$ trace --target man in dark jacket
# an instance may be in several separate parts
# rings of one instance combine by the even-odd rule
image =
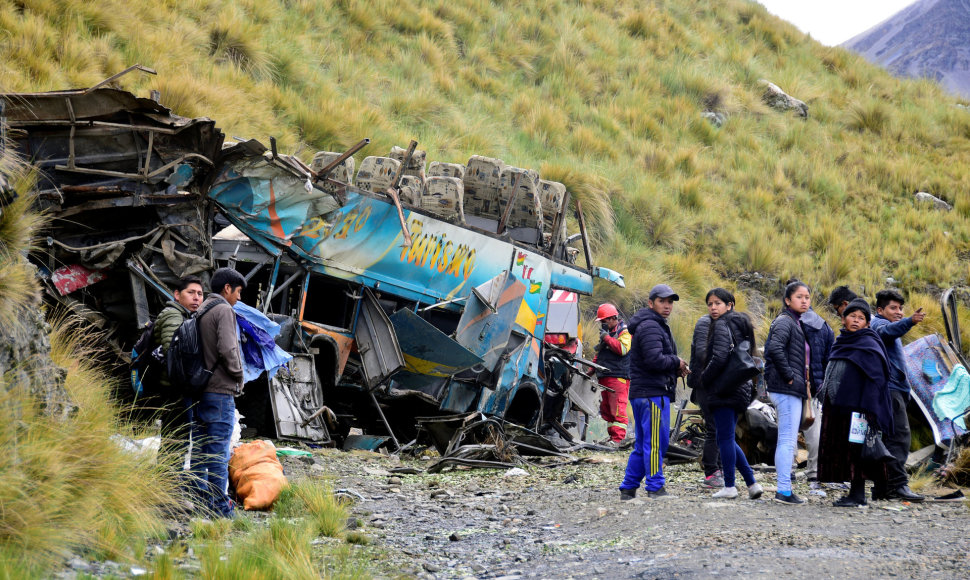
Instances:
[[[176,300],[167,302],[166,307],[161,311],[156,319],[152,334],[153,345],[162,347],[162,352],[167,352],[175,333],[184,321],[199,309],[204,297],[202,282],[197,276],[187,276],[182,278],[173,294]],[[188,449],[188,440],[186,406],[182,395],[183,389],[176,385],[172,385],[167,373],[164,369],[160,369],[159,390],[154,400],[160,410],[159,417],[162,422],[162,436],[167,444]]]
[[[924,497],[911,491],[908,486],[908,474],[905,468],[905,463],[908,457],[911,439],[907,410],[910,394],[910,389],[905,370],[905,361],[902,346],[901,337],[924,319],[925,315],[920,308],[910,317],[904,319],[903,312],[904,298],[898,291],[891,289],[881,291],[876,294],[876,316],[872,319],[871,327],[883,341],[888,356],[890,369],[889,391],[892,404],[892,412],[894,428],[892,433],[883,433],[883,442],[894,458],[886,462],[887,478],[887,489],[873,488],[873,499],[896,499],[914,502],[922,502]]]
[[[828,303],[835,311],[841,317],[844,310],[851,301],[857,299],[858,297],[853,291],[846,286],[842,285],[835,288],[830,294],[828,298]]]
[[[633,338],[630,353],[630,402],[634,411],[635,443],[629,459],[624,479],[620,486],[621,501],[634,498],[641,481],[645,480],[645,486],[649,497],[667,496],[662,466],[669,442],[670,403],[675,394],[676,380],[689,374],[687,362],[679,357],[667,320],[679,296],[668,285],[660,284],[651,289],[648,299],[648,308],[640,309],[630,321],[629,328]]]
[[[241,274],[230,268],[217,269],[211,278],[212,292],[199,308],[199,325],[205,367],[212,370],[211,378],[192,408],[193,420],[193,441],[202,444],[199,453],[193,452],[192,469],[197,477],[200,498],[213,515],[232,518],[234,505],[227,495],[230,440],[235,420],[235,407],[234,398],[242,393],[243,385],[242,355],[239,343],[236,315],[232,307],[240,298],[247,283]]]
[[[817,478],[817,469],[822,418],[822,404],[816,395],[824,379],[825,369],[828,365],[829,355],[835,340],[834,332],[825,320],[811,308],[801,316],[801,321],[806,340],[811,351],[809,376],[813,408],[815,412],[815,420],[811,426],[803,432],[808,453],[806,475],[814,489],[818,489]]]
[[[599,384],[606,387],[601,393],[600,415],[608,424],[609,440],[603,444],[616,448],[626,437],[628,423],[627,412],[629,389],[629,352],[632,339],[625,322],[620,320],[618,311],[613,304],[602,304],[597,311],[597,318],[601,323],[600,343],[596,347],[597,354],[593,361],[607,369],[597,373]]]

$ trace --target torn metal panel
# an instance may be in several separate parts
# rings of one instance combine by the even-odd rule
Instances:
[[[391,315],[390,319],[403,352],[407,371],[419,375],[431,377],[448,377],[483,362],[482,358],[467,349],[410,310],[402,309]]]
[[[292,237],[300,232],[310,219],[333,211],[339,207],[339,202],[328,193],[314,187],[307,173],[300,175],[290,165],[286,165],[279,160],[261,155],[255,157],[257,143],[250,142],[244,145],[249,148],[237,152],[229,151],[208,194],[214,200],[228,213],[245,224],[245,231],[256,230],[276,244],[288,246]]]
[[[513,325],[523,305],[523,298],[528,288],[514,276],[504,271],[487,282],[475,288],[470,292],[456,332],[456,341],[481,358],[486,369],[493,369],[504,352],[508,344]]]
[[[392,324],[369,288],[362,288],[363,294],[360,304],[360,313],[355,331],[357,349],[362,359],[367,389],[373,389],[389,377],[406,366],[405,359]]]
[[[601,396],[601,389],[598,382],[593,378],[585,376],[577,372],[573,376],[568,388],[568,399],[573,405],[588,415],[595,416],[599,411],[599,407]]]
[[[311,336],[308,343],[311,348],[320,348],[320,343],[324,341],[332,346],[336,364],[332,366],[334,374],[332,378],[328,377],[329,384],[335,384],[344,371],[345,365],[354,346],[354,338],[348,331],[308,322],[304,320],[301,324],[303,330]]]
[[[276,437],[283,439],[297,439],[324,442],[330,441],[330,435],[322,416],[313,417],[323,405],[323,395],[316,373],[312,355],[296,354],[270,381],[270,397],[276,428]]]
[[[107,277],[102,270],[92,270],[79,264],[72,264],[56,269],[51,275],[51,281],[61,296],[63,296],[101,281]]]
[[[376,451],[382,445],[391,439],[389,436],[381,436],[360,434],[362,435],[351,434],[346,437],[342,449],[345,451],[355,450]]]
[[[518,425],[510,423],[504,423],[504,432],[509,443],[514,446],[520,455],[529,456],[566,456],[546,437],[536,432]]]

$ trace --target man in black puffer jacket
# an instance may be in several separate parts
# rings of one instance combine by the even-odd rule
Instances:
[[[667,320],[679,296],[667,285],[661,284],[654,287],[649,294],[648,307],[638,311],[629,322],[629,329],[633,336],[630,354],[630,402],[634,412],[635,432],[635,444],[629,459],[624,479],[620,486],[621,500],[634,498],[640,483],[646,478],[645,486],[649,497],[661,497],[667,495],[662,466],[669,442],[670,403],[675,394],[676,378],[688,375],[688,363],[679,356]]]

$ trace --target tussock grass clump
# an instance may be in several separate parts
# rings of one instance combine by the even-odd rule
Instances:
[[[11,577],[43,577],[71,551],[87,551],[96,557],[129,560],[140,557],[146,539],[164,533],[158,511],[174,503],[175,480],[165,461],[153,464],[125,452],[109,438],[119,432],[132,433],[132,428],[119,420],[118,410],[109,398],[114,382],[98,363],[101,354],[90,333],[77,320],[62,318],[51,321],[50,354],[53,363],[66,371],[63,388],[77,410],[65,418],[45,411],[45,401],[35,395],[55,386],[41,383],[48,378],[11,371],[0,377],[0,445],[5,451],[0,457],[0,570],[11,571]],[[32,198],[24,188],[15,204],[4,206],[0,220],[0,325],[26,325],[17,315],[37,302],[33,271],[21,257],[40,218],[27,210]],[[30,181],[10,168],[16,166],[16,160],[3,157],[0,167],[19,188]]]
[[[284,518],[301,517],[308,518],[316,535],[321,535],[329,537],[340,537],[344,532],[349,514],[346,505],[333,494],[332,487],[328,484],[322,484],[311,481],[306,481],[287,486],[281,493],[274,506],[274,510],[277,515]]]

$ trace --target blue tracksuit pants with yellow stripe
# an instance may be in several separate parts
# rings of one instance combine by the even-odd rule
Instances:
[[[649,491],[656,491],[664,487],[663,463],[669,444],[670,400],[664,396],[644,398],[635,398],[630,400],[633,412],[635,425],[635,444],[628,461],[624,479],[619,489],[636,489],[645,477],[645,488]]]

